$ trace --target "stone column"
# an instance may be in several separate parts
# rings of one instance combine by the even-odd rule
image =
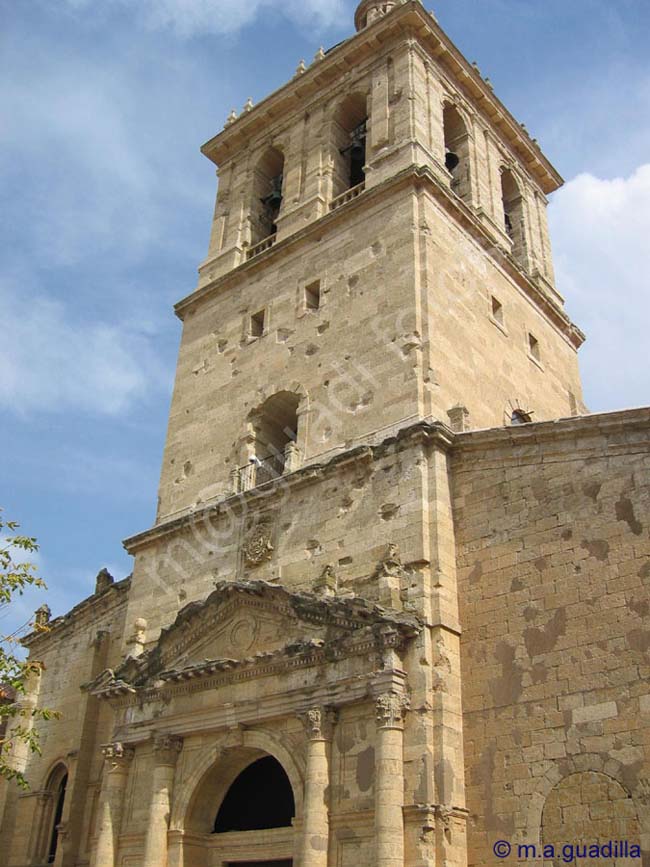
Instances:
[[[328,867],[329,830],[328,788],[330,783],[329,776],[329,756],[334,718],[334,713],[330,710],[314,706],[302,716],[307,735],[307,753],[302,835],[300,850],[300,867]]]
[[[154,764],[153,779],[145,844],[143,867],[166,867],[167,859],[168,841],[167,837],[171,805],[171,798],[177,757],[182,747],[182,739],[168,735],[158,735],[154,737],[153,750]]]
[[[99,824],[97,840],[90,861],[91,867],[114,867],[117,863],[118,838],[122,816],[126,785],[128,780],[129,766],[134,754],[133,750],[118,742],[101,747],[105,762],[99,805]]]
[[[403,760],[403,717],[409,703],[405,695],[388,692],[379,695],[376,701],[377,721],[376,755],[375,762],[375,823],[376,853],[375,864],[379,867],[404,867],[404,820],[403,815],[404,793]]]

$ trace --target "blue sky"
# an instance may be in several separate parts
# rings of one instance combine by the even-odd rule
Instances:
[[[198,146],[221,129],[231,107],[240,110],[249,95],[256,101],[292,77],[298,62],[352,34],[355,3],[344,0],[7,0],[0,0],[0,293],[3,321],[0,349],[0,505],[42,544],[38,562],[50,591],[28,597],[0,616],[0,632],[20,626],[44,598],[58,615],[92,592],[95,573],[105,564],[120,579],[132,568],[120,540],[151,525],[180,327],[170,308],[195,287],[196,267],[205,255],[215,191],[214,166],[199,154]],[[558,284],[572,316],[590,336],[580,357],[587,404],[597,411],[648,404],[647,350],[650,268],[650,3],[640,0],[441,0],[432,8],[447,33],[493,82],[497,94],[538,140],[568,183],[553,199],[551,217]]]

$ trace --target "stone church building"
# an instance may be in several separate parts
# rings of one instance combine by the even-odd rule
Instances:
[[[8,867],[52,864],[61,867],[461,867],[525,861],[518,847],[628,840],[650,852],[650,674],[649,409],[589,415],[583,405],[577,355],[584,336],[568,317],[555,284],[546,213],[547,198],[563,181],[538,146],[417,0],[363,0],[355,13],[356,34],[298,68],[290,81],[256,106],[249,101],[201,151],[218,167],[219,182],[209,247],[195,290],[175,306],[183,329],[154,525],[124,542],[135,563],[132,576],[119,582],[102,570],[93,595],[24,640],[33,659],[45,663],[24,701],[60,711],[62,719],[41,723],[42,756],[17,748],[11,760],[27,774],[29,790],[5,784],[0,793],[0,862]]]

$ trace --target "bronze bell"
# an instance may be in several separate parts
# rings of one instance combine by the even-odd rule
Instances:
[[[283,198],[282,193],[283,174],[280,174],[271,179],[271,183],[272,189],[270,194],[262,198],[261,202],[269,207],[272,211],[279,210]]]
[[[448,151],[445,156],[445,166],[449,172],[453,172],[458,165],[460,161],[458,156],[455,152]]]
[[[282,195],[280,189],[275,189],[267,196],[260,200],[272,210],[279,210],[282,200]]]

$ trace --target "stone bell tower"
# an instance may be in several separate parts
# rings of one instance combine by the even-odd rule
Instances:
[[[299,68],[290,82],[255,106],[249,101],[201,151],[218,166],[219,185],[208,254],[200,268],[198,288],[176,306],[184,328],[160,488],[160,521],[251,485],[253,458],[269,462],[269,474],[320,461],[369,438],[381,438],[418,419],[436,419],[459,431],[576,414],[583,407],[576,355],[583,336],[567,317],[555,285],[546,216],[547,195],[562,181],[523,126],[514,120],[476,68],[467,62],[420,3],[361,2],[355,17],[358,34]]]
[[[357,864],[358,854],[383,867],[465,863],[465,812],[456,559],[448,463],[449,435],[458,432],[574,415],[583,407],[576,352],[584,338],[567,316],[555,285],[546,216],[547,197],[562,181],[534,141],[494,95],[490,84],[461,54],[420,3],[363,1],[355,14],[357,34],[298,68],[290,81],[254,107],[249,100],[201,150],[218,168],[218,191],[207,258],[200,267],[198,287],[175,307],[183,332],[154,528],[125,542],[136,559],[127,615],[127,635],[146,616],[149,649],[187,602],[204,600],[213,583],[258,581],[331,601],[361,599],[418,620],[417,637],[384,647],[365,688],[377,710],[341,706],[334,692],[318,701],[339,715],[328,777],[334,793],[325,854],[302,852],[302,865]],[[369,810],[354,841],[335,829],[357,811]],[[373,736],[363,734],[377,713],[380,726]],[[321,826],[314,814],[304,817],[305,827]]]
[[[243,865],[249,867],[458,867],[490,861],[491,835],[506,827],[527,834],[504,757],[496,775],[490,734],[511,726],[516,702],[532,683],[527,722],[532,726],[547,674],[540,662],[526,670],[525,653],[551,648],[563,634],[563,615],[510,641],[510,631],[540,614],[533,606],[548,558],[536,554],[537,538],[574,510],[577,494],[557,469],[586,428],[576,354],[584,336],[568,319],[555,284],[546,217],[547,197],[562,181],[539,148],[419,2],[361,2],[355,14],[356,34],[298,67],[290,81],[254,107],[250,99],[201,150],[217,166],[218,188],[209,246],[196,288],[175,307],[183,329],[154,525],[124,542],[136,560],[130,581],[106,585],[43,636],[29,638],[34,652],[66,658],[65,641],[85,646],[75,631],[101,611],[111,619],[91,669],[79,674],[89,708],[80,752],[72,735],[66,746],[84,772],[71,779],[67,803],[86,804],[88,785],[96,799],[78,819],[91,867]],[[35,822],[26,801],[16,808],[23,830]],[[69,837],[63,864],[74,864],[82,848]],[[589,541],[582,546],[604,558],[609,543]],[[527,609],[504,616],[521,594]],[[21,830],[25,851],[42,850]],[[567,495],[569,504],[549,506],[552,496]],[[500,642],[489,659],[484,647],[497,636]],[[618,524],[632,514],[617,503]],[[562,595],[557,588],[545,596],[550,606]],[[571,545],[572,528],[562,530],[562,544]],[[591,504],[601,488],[587,486]],[[507,733],[508,751],[521,743]],[[45,840],[52,822],[40,819]]]

